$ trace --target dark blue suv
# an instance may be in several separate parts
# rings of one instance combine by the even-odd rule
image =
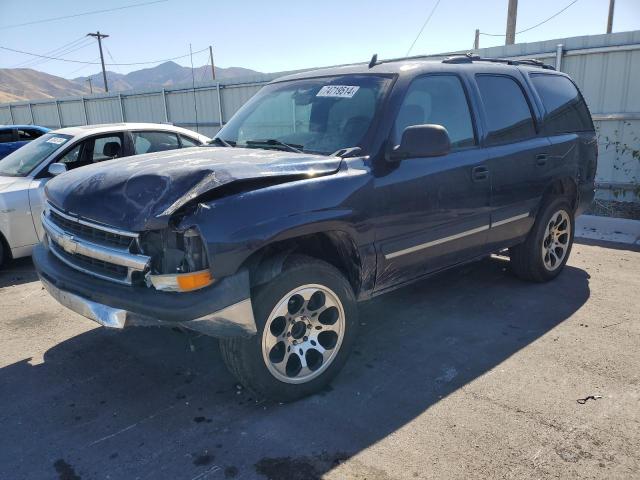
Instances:
[[[46,184],[47,207],[42,219],[47,238],[34,252],[34,261],[45,288],[61,303],[107,327],[120,328],[130,325],[177,325],[219,338],[224,361],[243,384],[264,397],[287,401],[318,391],[338,372],[346,360],[357,331],[357,303],[446,269],[508,248],[513,272],[521,278],[539,282],[554,279],[566,264],[574,237],[574,219],[593,201],[597,154],[596,136],[590,114],[580,92],[568,76],[539,63],[456,56],[441,60],[405,59],[334,68],[292,75],[272,82],[244,105],[208,146],[139,156],[135,162],[114,160],[65,173]]]

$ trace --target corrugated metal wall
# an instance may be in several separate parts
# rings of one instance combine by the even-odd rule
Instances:
[[[597,180],[600,186],[599,197],[606,199],[638,200],[640,177],[640,31],[627,32],[560,39],[487,48],[474,52],[486,57],[535,58],[557,67],[556,62],[560,61],[560,70],[569,73],[580,87],[590,108],[598,130],[600,154]],[[196,89],[182,88],[85,97],[0,105],[0,124],[38,124],[53,128],[86,124],[109,123],[125,121],[156,122],[168,122],[213,136],[234,113],[265,84],[282,74],[267,74],[243,81],[231,81],[196,85]]]

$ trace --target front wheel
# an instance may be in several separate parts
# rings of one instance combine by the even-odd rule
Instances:
[[[532,228],[524,243],[509,249],[511,267],[515,274],[522,279],[540,282],[548,281],[556,277],[562,270],[568,259],[574,241],[574,214],[566,197],[553,197],[542,205]]]
[[[258,288],[252,296],[252,300],[258,333],[250,339],[220,339],[220,345],[223,358],[229,369],[243,385],[260,396],[279,401],[291,401],[314,393],[325,387],[344,365],[354,340],[357,327],[357,307],[352,289],[345,277],[334,267],[326,262],[303,256],[294,256],[288,263],[285,270],[265,285]]]

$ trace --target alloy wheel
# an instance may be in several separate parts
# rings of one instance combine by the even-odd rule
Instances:
[[[343,340],[345,328],[345,316],[342,304],[338,296],[326,286],[314,284],[301,286],[291,291],[283,297],[272,311],[266,322],[262,337],[262,351],[264,362],[269,370],[277,379],[286,383],[306,383],[321,375],[335,359]]]
[[[552,215],[546,227],[542,245],[542,255],[545,268],[549,271],[554,271],[561,265],[566,256],[569,249],[571,229],[571,221],[568,213],[562,209]]]

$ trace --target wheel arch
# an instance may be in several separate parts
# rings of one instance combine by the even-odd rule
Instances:
[[[339,230],[330,230],[330,231],[307,234],[272,242],[262,247],[247,258],[243,265],[249,269],[252,287],[266,283],[287,268],[287,262],[292,255],[304,255],[325,261],[339,270],[347,279],[356,295],[360,292],[363,282],[363,262],[357,246],[349,233]]]
[[[557,178],[550,183],[545,190],[542,198],[543,202],[552,196],[563,196],[567,197],[573,210],[575,211],[578,205],[578,189],[576,181],[570,177],[564,177],[562,178]]]

